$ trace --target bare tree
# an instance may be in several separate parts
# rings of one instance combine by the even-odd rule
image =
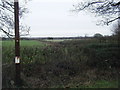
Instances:
[[[115,36],[117,40],[120,41],[120,23],[116,24],[114,24],[112,30],[114,38]]]
[[[86,0],[88,1],[81,2],[76,5],[73,5],[75,9],[74,11],[81,12],[79,11],[85,10],[95,14],[95,16],[103,17],[102,18],[102,20],[100,20],[99,24],[109,25],[111,23],[118,20],[119,18],[120,20],[119,12],[120,14],[120,1],[118,0]]]
[[[14,37],[14,0],[0,0],[0,30],[4,33],[9,37]],[[29,34],[29,32],[30,28],[21,22],[21,20],[26,13],[28,13],[28,11],[26,7],[25,6],[28,1],[29,0],[23,0],[23,2],[24,3],[20,4],[19,11],[20,25],[20,29],[21,35],[25,35]]]

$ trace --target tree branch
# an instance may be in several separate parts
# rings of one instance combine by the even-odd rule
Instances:
[[[107,22],[107,25],[112,22],[118,19],[120,19],[120,17],[118,17],[116,18],[111,20]]]
[[[9,38],[13,37],[14,35],[11,34],[7,32],[1,28],[0,28]],[[10,37],[10,36],[11,36],[11,37]]]
[[[118,3],[114,4],[111,5],[113,6],[119,6],[120,4],[120,0]]]
[[[86,10],[90,12],[90,13],[94,13],[96,17],[97,16],[104,18],[102,19],[104,20],[100,20],[104,22],[104,24],[108,24],[115,21],[116,20],[120,18],[120,17],[117,16],[120,12],[119,5],[120,7],[120,1],[110,0],[93,0],[95,1],[92,0],[87,2],[81,3],[83,2],[79,3],[77,4],[79,5],[74,5],[75,9],[75,10],[72,11],[77,11],[78,12],[84,10]],[[116,16],[116,18],[112,19],[111,18],[115,17]]]

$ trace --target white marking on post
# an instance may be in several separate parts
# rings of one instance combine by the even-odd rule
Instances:
[[[20,58],[19,57],[15,57],[15,63],[18,64],[20,63]]]

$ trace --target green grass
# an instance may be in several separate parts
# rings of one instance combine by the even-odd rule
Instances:
[[[2,46],[2,42],[0,42],[0,49]]]
[[[48,45],[44,43],[36,40],[21,40],[20,42],[20,46],[29,46],[27,47],[32,46],[44,46]],[[14,46],[15,45],[15,41],[13,40],[9,40],[5,41],[2,41],[2,45],[5,46]]]
[[[32,58],[38,57],[37,60],[41,54],[40,55],[41,51],[41,48],[45,47],[48,45],[46,43],[35,40],[21,40],[20,43],[20,55],[22,60],[23,58],[23,62],[26,62],[26,64],[32,61],[34,61],[34,59]],[[7,41],[2,41],[2,57],[3,55],[2,60],[3,58],[2,63],[8,63],[13,62],[13,59],[15,55],[14,51],[15,53],[15,47],[14,49],[15,45],[15,41],[13,40],[5,40]],[[34,54],[37,53],[37,56]]]
[[[109,81],[103,80],[100,80],[96,81],[93,83],[91,83],[87,85],[78,86],[80,87],[78,88],[118,88],[118,81]]]
[[[76,86],[80,88],[117,88],[118,85],[115,68],[114,70],[115,66],[120,64],[117,58],[118,54],[117,55],[118,48],[116,43],[99,43],[94,40],[90,39],[92,40],[70,40],[64,41],[60,40],[60,42],[58,41],[54,41],[49,44],[49,43],[43,41],[27,40],[21,40],[21,46],[20,51],[22,70],[23,75],[24,73],[24,78],[26,83],[30,84],[30,88],[35,86],[36,88],[43,87],[47,88],[48,87],[65,87],[69,86],[71,88],[76,88]],[[10,48],[14,46],[14,41],[3,41],[3,54],[2,52],[3,58],[3,63],[8,63],[13,62],[14,56],[14,48]],[[10,78],[14,75],[10,74],[13,73],[11,69],[8,68],[3,70],[6,71],[3,76],[6,75],[6,77],[4,78]],[[11,73],[9,73],[6,70],[10,69]],[[108,65],[112,66],[111,70]],[[110,61],[108,62],[104,61],[106,60]],[[33,81],[29,81],[29,79],[31,80]],[[5,81],[4,86],[6,83]],[[9,77],[7,75],[9,74]]]
[[[103,80],[99,81],[95,81],[97,82],[93,85],[92,86],[92,87],[97,88],[118,88],[118,81],[108,81]]]
[[[96,81],[95,84],[94,84],[88,87],[91,88],[118,88],[118,81],[110,81],[102,80],[98,80],[100,81]]]

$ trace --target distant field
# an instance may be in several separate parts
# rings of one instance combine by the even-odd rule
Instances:
[[[48,45],[44,43],[36,40],[21,40],[20,43],[21,46],[45,46]],[[13,40],[9,40],[5,41],[2,41],[2,45],[5,46],[14,46],[15,45],[15,41]]]
[[[56,39],[50,40],[47,39],[43,41],[55,42],[61,42],[67,40],[73,40],[71,39]]]

